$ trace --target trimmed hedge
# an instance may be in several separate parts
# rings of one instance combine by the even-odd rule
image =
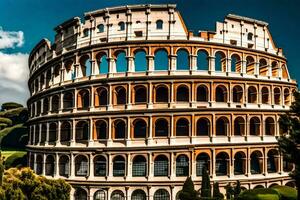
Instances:
[[[279,197],[281,197],[279,193],[277,191],[270,188],[256,188],[258,189],[247,190],[243,192],[238,196],[238,200],[278,200],[282,199]]]
[[[26,152],[17,152],[15,153],[14,153],[7,158],[6,157],[5,164],[5,168],[8,169],[12,167],[22,167],[26,166],[27,162],[27,157]]]
[[[8,110],[16,108],[23,107],[23,105],[13,102],[5,102],[7,103],[3,103],[1,107],[3,111],[4,110]]]
[[[25,148],[27,141],[23,141],[21,144],[19,139],[27,135],[28,130],[27,127],[26,127],[21,124],[19,124],[12,127],[7,128],[0,131],[0,143],[2,148]]]
[[[294,188],[287,186],[280,186],[278,185],[270,188],[278,192],[281,196],[281,200],[296,200],[297,198],[297,190]]]
[[[11,126],[13,122],[12,121],[11,119],[5,118],[0,117],[0,123],[3,124],[7,124],[7,126]]]

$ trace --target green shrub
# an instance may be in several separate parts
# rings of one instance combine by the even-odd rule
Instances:
[[[281,200],[296,200],[297,198],[297,190],[291,187],[285,186],[278,186],[280,185],[272,187],[272,189],[277,191],[281,196]]]
[[[0,117],[0,123],[5,124],[7,124],[7,126],[11,126],[13,122],[12,121],[11,119],[5,118]]]
[[[248,190],[247,190],[243,192],[239,195],[237,199],[240,200],[280,200],[280,194],[276,191],[270,188],[256,188],[258,189]]]
[[[20,138],[21,138],[27,135],[28,135],[28,131],[27,127],[23,126],[21,124],[11,127],[7,128],[0,131],[0,140],[1,148],[16,148],[20,149],[25,148],[26,142],[27,141],[20,143]]]
[[[23,105],[13,102],[5,102],[7,103],[3,103],[1,107],[3,111],[4,110],[8,110],[17,108],[22,107],[23,107]]]
[[[5,164],[5,168],[8,169],[12,167],[19,167],[26,166],[27,161],[27,157],[26,152],[17,152],[15,153],[14,153],[7,158],[6,157]]]

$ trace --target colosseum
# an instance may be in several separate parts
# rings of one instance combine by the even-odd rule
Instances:
[[[71,198],[77,200],[176,200],[187,176],[192,176],[196,189],[200,189],[202,170],[204,166],[208,169],[212,182],[218,182],[222,188],[228,183],[240,180],[243,188],[269,187],[275,184],[292,186],[294,182],[287,175],[294,167],[279,154],[276,138],[282,133],[278,120],[281,113],[288,110],[293,98],[292,94],[297,88],[297,82],[291,79],[287,67],[287,61],[281,48],[277,47],[268,29],[268,23],[250,18],[228,14],[222,22],[216,22],[216,31],[201,31],[194,33],[187,28],[182,17],[174,4],[164,5],[134,5],[108,8],[84,13],[84,20],[75,17],[64,22],[55,28],[56,35],[53,43],[43,38],[33,49],[29,58],[30,77],[28,83],[31,94],[27,104],[30,109],[28,155],[28,164],[36,173],[49,177],[66,179],[72,186]]]

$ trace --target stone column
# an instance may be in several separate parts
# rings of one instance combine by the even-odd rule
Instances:
[[[75,160],[73,152],[71,152],[70,157],[70,165],[71,163],[70,170],[70,175],[69,179],[73,179],[75,176],[75,163],[74,158]]]
[[[154,56],[150,55],[148,55],[147,58],[148,63],[148,67],[147,72],[150,73],[154,71],[155,70],[154,65]]]
[[[215,71],[215,57],[213,56],[209,56],[208,58],[209,66],[209,70],[208,70],[210,74],[213,74]]]
[[[76,131],[76,122],[74,118],[72,121],[72,133],[70,142],[70,146],[74,146],[75,145],[75,141],[76,137],[75,139]]]
[[[197,55],[190,55],[190,70],[193,71],[197,71]]]
[[[153,139],[152,126],[153,126],[152,123],[153,119],[152,121],[152,116],[150,116],[149,119],[148,132],[147,145],[151,144],[151,143]]]
[[[108,58],[109,71],[108,75],[110,76],[114,73],[116,73],[116,69],[115,60],[113,57],[109,57],[111,58]]]
[[[172,181],[176,176],[176,167],[175,169],[176,165],[175,162],[174,153],[172,152],[170,152],[170,169],[169,176]]]
[[[153,174],[154,170],[153,171],[154,168],[153,163],[154,163],[152,159],[153,159],[153,157],[151,152],[149,152],[148,155],[148,179],[150,179],[154,176],[154,172]]]
[[[132,154],[128,153],[127,158],[127,168],[126,166],[127,171],[126,175],[126,179],[129,178],[133,177],[132,176],[132,168],[131,155]]]
[[[90,161],[89,168],[89,174],[88,179],[94,179],[94,163],[92,154],[89,154],[89,163]]]
[[[110,179],[113,175],[113,168],[112,155],[110,154],[108,154],[108,176]]]
[[[94,139],[93,136],[93,124],[94,126],[92,118],[89,118],[89,137],[88,146],[92,146],[93,144]]]
[[[113,124],[112,126],[112,121],[110,117],[108,119],[108,128],[107,132],[108,130],[108,135],[107,146],[111,146],[112,142],[112,128]]]
[[[58,178],[59,176],[59,157],[57,152],[55,155],[55,164],[54,177]]]
[[[148,108],[153,108],[153,86],[151,82],[150,82],[148,86],[148,105],[147,103]]]
[[[134,57],[133,56],[129,56],[127,57],[128,63],[128,72],[130,73],[131,72],[135,72],[135,68]]]
[[[45,176],[46,172],[45,174],[46,168],[46,157],[44,153],[43,155],[43,159],[42,163],[43,161],[42,166],[42,176]]]
[[[226,64],[226,72],[229,73],[231,72],[231,68],[232,64],[231,62],[231,58],[227,58],[226,61],[227,61]]]
[[[169,58],[170,62],[170,66],[169,70],[172,72],[176,71],[177,65],[176,67],[177,62],[176,64],[177,60],[177,56],[175,55],[170,55]]]
[[[57,126],[57,138],[55,146],[60,146],[61,144],[60,137],[61,139],[61,121],[58,121]]]
[[[109,95],[108,110],[112,110],[113,108],[113,89],[112,85],[109,85],[109,94],[107,95]]]

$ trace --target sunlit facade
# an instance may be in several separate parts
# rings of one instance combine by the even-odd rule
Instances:
[[[296,82],[291,79],[287,67],[287,61],[281,48],[276,47],[270,33],[266,22],[229,14],[225,18],[223,22],[217,22],[215,31],[202,31],[196,35],[188,30],[175,5],[137,5],[109,8],[85,13],[84,21],[76,17],[61,24],[55,28],[56,34],[53,45],[46,39],[41,40],[32,51],[29,58],[30,75],[29,84],[31,96],[27,103],[31,114],[29,122],[30,132],[28,148],[29,152],[29,166],[38,173],[48,177],[63,178],[72,184],[72,199],[119,200],[175,200],[187,176],[191,176],[195,183],[196,189],[200,189],[202,169],[206,166],[210,174],[212,183],[217,181],[222,188],[228,183],[240,180],[243,188],[268,187],[275,184],[282,185],[294,185],[288,174],[294,167],[283,159],[277,148],[276,139],[282,132],[278,124],[279,115],[288,109],[293,99],[292,94],[296,89]]]

